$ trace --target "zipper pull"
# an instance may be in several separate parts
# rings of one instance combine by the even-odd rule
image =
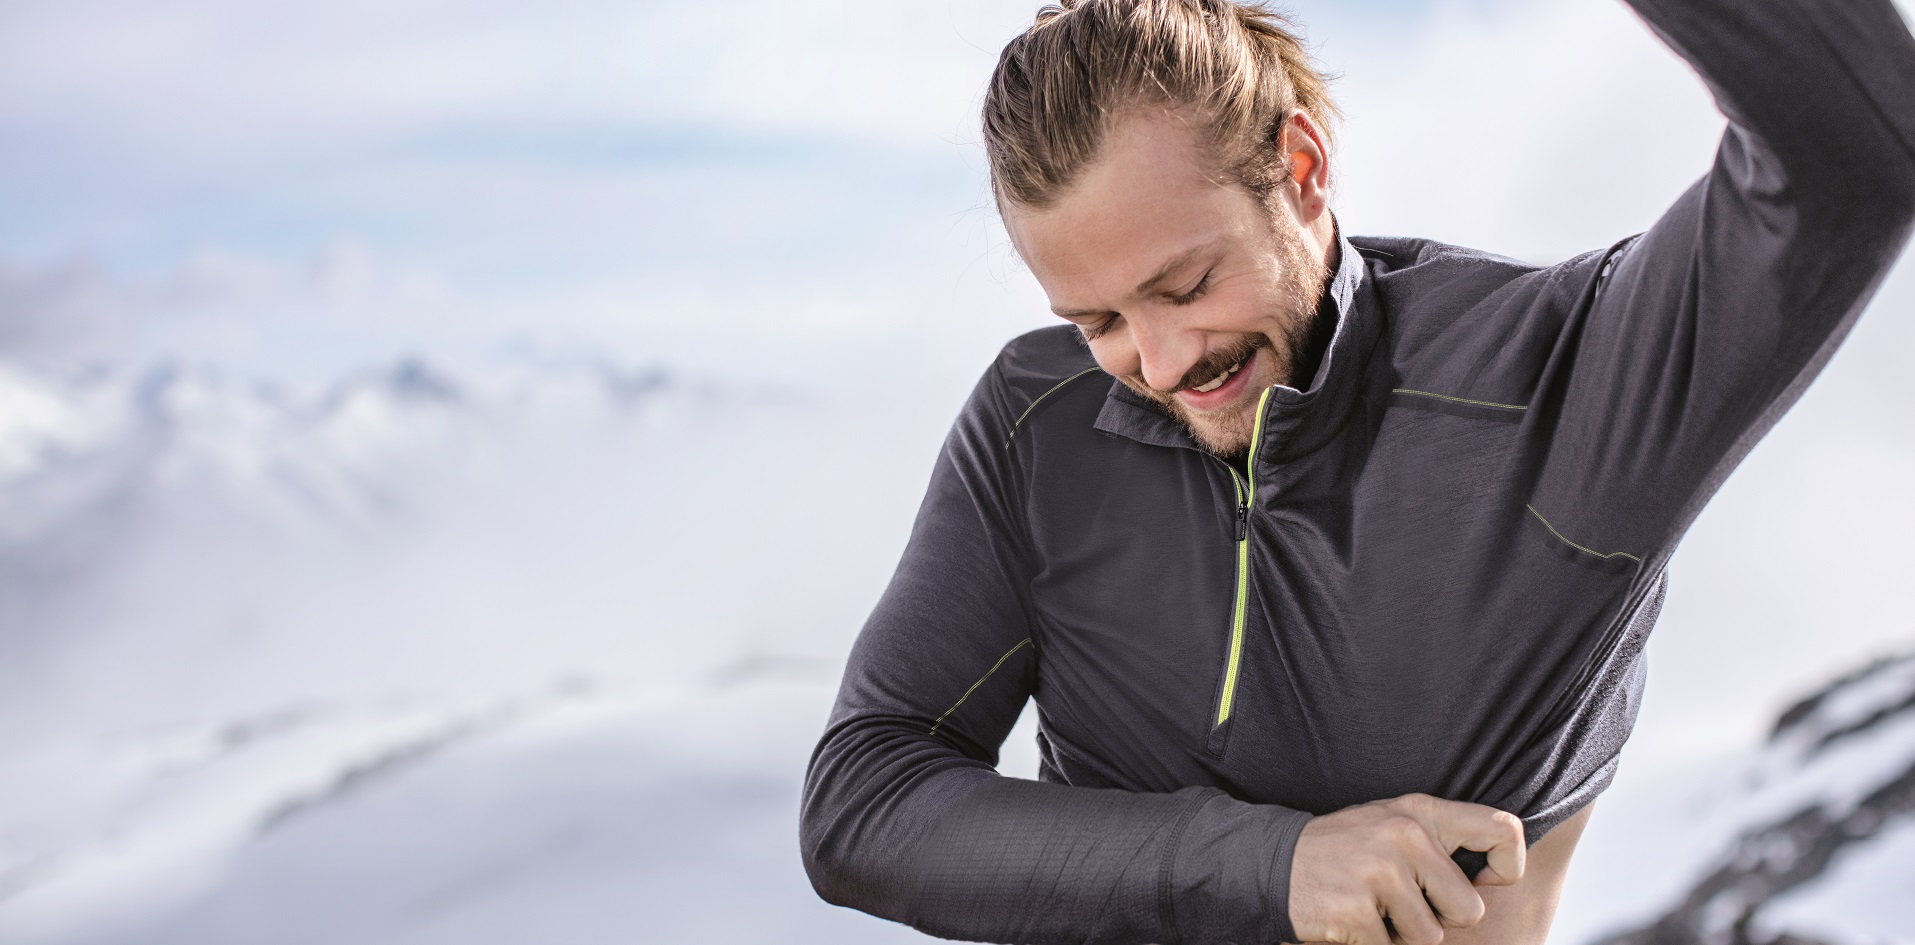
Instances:
[[[1237,541],[1241,542],[1247,540],[1247,506],[1241,503],[1237,506]]]

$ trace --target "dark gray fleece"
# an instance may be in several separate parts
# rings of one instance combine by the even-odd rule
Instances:
[[[1632,0],[1633,7],[1704,77],[1730,121],[1713,168],[1646,233],[1548,268],[1412,238],[1349,238],[1323,300],[1337,331],[1310,390],[1271,389],[1256,451],[1241,468],[1201,451],[1178,424],[1098,370],[1072,327],[1038,330],[1007,345],[950,431],[902,563],[852,651],[834,713],[808,769],[800,830],[804,861],[821,896],[946,937],[1004,942],[1266,943],[1291,939],[1287,897],[1294,840],[1311,815],[1414,791],[1497,806],[1523,816],[1532,843],[1608,785],[1642,692],[1641,649],[1660,602],[1666,558],[1717,486],[1824,364],[1901,250],[1915,215],[1915,42],[1889,0]],[[1040,709],[1041,783],[999,777],[996,751],[1029,697]],[[1610,136],[1620,169],[1642,142],[1622,127]],[[1243,619],[1234,620],[1242,553]]]

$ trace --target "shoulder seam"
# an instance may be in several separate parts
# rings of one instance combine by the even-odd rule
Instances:
[[[1097,366],[1092,366],[1065,378],[1034,399],[1014,421],[1011,426],[1011,430],[1004,443],[1004,448],[1008,450],[1022,424],[1047,398],[1083,376],[1100,370]]]

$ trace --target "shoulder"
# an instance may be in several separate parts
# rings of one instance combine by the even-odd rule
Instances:
[[[1055,325],[1031,331],[1012,339],[1003,347],[993,365],[993,370],[1009,388],[1029,397],[1039,396],[1060,381],[1096,368],[1096,363],[1078,330],[1071,325]]]
[[[1552,265],[1540,265],[1480,250],[1424,239],[1393,237],[1350,237],[1362,257],[1387,321],[1390,355],[1402,373],[1422,383],[1467,387],[1476,395],[1523,403],[1567,321],[1591,298],[1606,259],[1629,240]]]
[[[1009,341],[984,372],[958,417],[946,446],[953,459],[960,464],[995,470],[994,476],[1007,474],[1011,465],[1018,465],[1009,449],[1014,439],[1028,441],[1040,417],[1047,427],[1079,427],[1089,432],[1109,386],[1109,378],[1100,371],[1076,327],[1061,325],[1028,332]]]
[[[1418,301],[1427,297],[1440,297],[1454,302],[1485,298],[1510,283],[1537,272],[1544,267],[1485,251],[1421,238],[1353,236],[1348,239],[1364,258],[1367,276],[1375,281],[1379,292],[1390,300]]]
[[[1537,264],[1481,250],[1421,238],[1354,236],[1348,239],[1364,258],[1367,277],[1373,281],[1391,315],[1437,316],[1446,313],[1455,317],[1486,304],[1503,305],[1579,291],[1594,279],[1605,259],[1634,242],[1635,236],[1552,265]]]
[[[1013,339],[1004,346],[986,374],[983,385],[989,387],[1002,412],[1002,421],[1012,428],[1024,419],[1042,402],[1080,382],[1103,376],[1078,330],[1070,325],[1056,325],[1028,332]],[[1090,384],[1101,394],[1109,385]]]

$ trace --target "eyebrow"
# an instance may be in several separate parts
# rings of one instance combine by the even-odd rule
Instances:
[[[1182,252],[1164,264],[1152,275],[1140,284],[1133,293],[1138,296],[1148,295],[1164,281],[1198,257],[1214,250],[1223,239],[1214,239]],[[1062,317],[1084,316],[1108,314],[1108,309],[1089,309],[1067,310],[1052,309],[1054,313]]]

